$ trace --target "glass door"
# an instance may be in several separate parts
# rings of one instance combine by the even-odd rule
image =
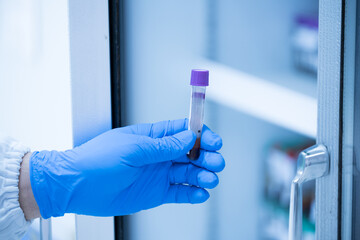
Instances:
[[[205,68],[210,70],[210,85],[207,91],[205,123],[222,136],[224,145],[221,151],[227,162],[227,167],[220,175],[220,183],[218,188],[210,191],[211,199],[204,205],[168,205],[129,216],[131,238],[137,240],[164,239],[201,239],[205,240],[226,239],[287,239],[288,232],[287,228],[289,216],[290,184],[295,173],[297,153],[315,143],[317,128],[317,103],[318,1],[238,1],[228,0],[178,1],[172,2],[159,0],[151,1],[132,0],[125,1],[127,86],[125,123],[130,124],[188,117],[189,75],[192,68]],[[304,225],[304,233],[310,239],[315,237],[315,183],[307,184]]]
[[[191,68],[208,68],[210,72],[210,85],[207,96],[206,123],[223,137],[224,143],[222,153],[227,161],[227,167],[220,177],[220,186],[211,192],[211,200],[203,206],[163,206],[154,210],[141,212],[130,217],[130,231],[132,239],[167,239],[170,235],[175,239],[288,239],[290,184],[296,172],[296,158],[302,150],[317,143],[325,145],[329,154],[329,172],[324,176],[303,186],[303,239],[356,239],[357,162],[355,157],[357,153],[357,84],[356,64],[358,60],[357,47],[357,3],[353,0],[285,1],[249,1],[215,0],[170,2],[158,0],[150,2],[137,0],[125,2],[127,67],[126,108],[125,123],[129,124],[184,117],[188,110],[188,73]],[[172,89],[176,89],[177,95],[173,96]]]

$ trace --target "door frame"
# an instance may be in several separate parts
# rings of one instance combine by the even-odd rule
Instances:
[[[358,43],[356,22],[358,13],[356,0],[319,0],[319,55],[318,88],[318,124],[317,143],[324,144],[328,148],[330,155],[330,171],[328,175],[316,180],[316,239],[353,239],[354,210],[353,194],[356,167],[354,155],[354,144],[356,136],[356,117],[359,111],[355,108],[359,91],[355,87],[357,78],[355,73],[356,59],[359,57],[356,50]]]
[[[342,59],[343,43],[343,18],[343,0],[319,0],[319,24],[318,83],[318,121],[317,144],[324,144],[328,149],[330,156],[330,167],[328,175],[316,180],[316,239],[338,239],[340,232],[338,221],[340,215],[341,185],[340,175],[341,167],[341,120],[341,114],[342,110],[341,103],[343,79],[343,63]]]
[[[77,146],[106,131],[112,129],[111,96],[110,52],[109,49],[109,9],[107,0],[95,1],[77,0],[79,1],[68,1],[69,13],[70,60],[72,107],[72,115],[73,137],[74,146]],[[79,240],[99,239],[110,240],[114,240],[114,217],[95,217],[80,215],[76,215],[76,238]]]

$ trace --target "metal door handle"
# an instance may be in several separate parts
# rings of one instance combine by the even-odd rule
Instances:
[[[300,153],[297,162],[297,171],[296,175],[293,180],[291,186],[290,206],[289,219],[289,240],[302,240],[302,183],[319,178],[327,174],[329,170],[329,155],[327,150],[324,145],[319,144],[306,149]]]

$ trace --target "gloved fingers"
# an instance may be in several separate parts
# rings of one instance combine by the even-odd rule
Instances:
[[[186,119],[171,120],[158,122],[156,123],[140,124],[128,126],[127,127],[119,128],[119,132],[120,131],[124,133],[140,135],[148,136],[152,138],[161,138],[165,136],[170,136],[185,130],[187,130],[188,123],[188,119],[184,118]]]
[[[196,186],[204,188],[213,188],[217,186],[219,182],[219,180],[216,174],[212,172],[206,170],[195,166],[191,164],[184,164],[178,163],[180,164],[173,164],[170,169],[169,174],[169,179],[171,184],[187,184]]]
[[[177,184],[175,185],[171,185],[164,200],[164,203],[193,203],[191,204],[201,203],[205,202],[210,196],[208,192],[205,189],[192,186]]]
[[[155,139],[147,137],[140,138],[138,144],[141,148],[141,152],[142,156],[138,159],[141,159],[143,164],[150,164],[168,161],[178,158],[185,155],[192,147],[194,144],[196,139],[196,135],[191,131],[183,131],[173,135],[161,138],[155,138]]]
[[[208,170],[214,172],[219,172],[223,170],[225,166],[225,161],[223,157],[220,153],[210,151],[202,150],[201,149],[199,158],[196,160],[190,160],[186,155],[182,156],[181,157],[174,160],[175,163],[191,163],[197,166]]]
[[[188,123],[188,119],[184,118],[185,119],[171,120],[159,122],[152,124],[152,128],[150,132],[149,136],[153,138],[160,138],[166,136],[171,136],[177,133],[187,130]]]
[[[161,138],[165,136],[170,136],[180,132],[188,129],[188,119],[184,118],[185,119],[172,120],[157,122],[158,123],[138,124],[116,129],[118,131],[123,133],[141,135],[148,136],[152,138]],[[222,148],[222,140],[220,136],[213,132],[204,124],[202,132],[201,144],[201,148],[210,151],[216,151]]]
[[[223,157],[220,153],[201,150],[200,154],[199,159],[195,160],[190,160],[191,163],[197,166],[214,172],[218,172],[222,171],[225,167],[225,161]]]
[[[222,141],[221,137],[217,134],[213,132],[205,125],[203,127],[201,139],[201,148],[210,151],[217,151],[221,149],[222,145]]]

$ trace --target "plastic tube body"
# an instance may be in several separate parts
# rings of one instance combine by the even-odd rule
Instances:
[[[200,146],[204,114],[204,107],[205,99],[206,87],[204,86],[192,86],[191,97],[190,106],[189,129],[193,131],[196,135],[196,141],[194,146],[190,151],[188,154],[189,159],[194,160],[198,159],[200,154]]]

